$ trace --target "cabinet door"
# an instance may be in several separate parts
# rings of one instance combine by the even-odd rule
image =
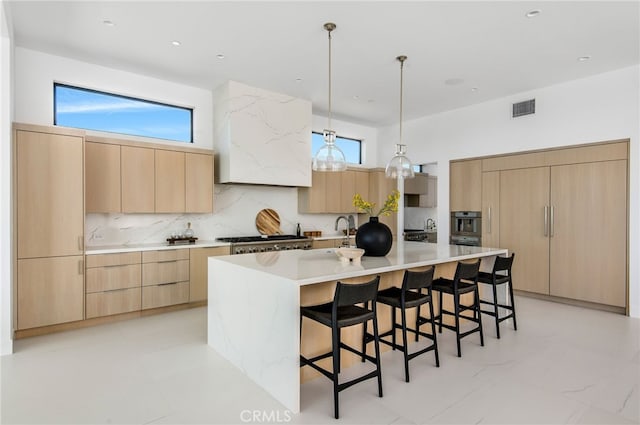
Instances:
[[[414,194],[423,195],[427,194],[428,190],[428,176],[425,174],[415,173],[414,178],[408,179],[404,181],[405,194]]]
[[[386,178],[384,170],[376,170],[371,172],[369,176],[370,180],[369,189],[369,201],[376,203],[375,209],[380,209],[393,190],[397,189],[397,180],[395,179]],[[395,238],[397,231],[397,213],[393,213],[389,216],[380,216],[378,220],[388,226]]]
[[[312,171],[312,186],[300,188],[298,190],[298,212],[303,213],[320,213],[325,212],[326,204],[326,180],[327,172]]]
[[[482,160],[470,160],[468,161],[459,161],[450,163],[450,211],[480,211],[482,206],[481,194]]]
[[[185,212],[185,153],[172,151],[159,150],[155,150],[155,212],[160,213],[178,213]]]
[[[419,195],[419,207],[433,208],[437,207],[437,176],[428,176],[427,181],[427,192],[423,195]]]
[[[356,211],[355,207],[353,205],[353,197],[356,192],[356,177],[357,171],[349,170],[339,173],[341,178],[339,183],[340,197],[341,200],[340,205],[340,213],[351,213]]]
[[[83,139],[79,137],[32,132],[19,130],[16,134],[17,244],[18,258],[27,258],[75,255],[83,254],[84,231],[83,166]]]
[[[226,255],[230,255],[230,248],[226,246],[224,247],[198,248],[190,249],[190,290],[189,301],[191,302],[208,300],[208,257],[215,256]]]
[[[121,179],[120,146],[101,143],[85,142],[85,209],[87,213],[100,213],[121,212]]]
[[[626,275],[627,265],[626,254],[627,232],[627,165],[626,160],[557,166],[551,167],[551,205],[553,209],[553,224],[550,237],[550,289],[552,295],[622,307],[626,307]]]
[[[186,212],[195,213],[202,213],[213,212],[213,155],[203,154],[186,153],[185,156],[185,208]]]
[[[155,162],[153,149],[125,146],[121,146],[121,174],[122,212],[127,213],[151,213],[155,212]]]
[[[342,209],[342,197],[341,184],[343,172],[325,172],[326,176],[325,208],[325,212],[334,213],[340,213]]]
[[[363,199],[368,200],[369,198],[369,171],[355,171],[355,190],[354,194],[357,193],[361,195]],[[350,200],[353,212],[359,212],[353,205],[353,194]]]
[[[516,258],[513,268],[513,283],[515,289],[544,294],[549,294],[549,248],[548,227],[546,226],[545,209],[549,204],[549,167],[541,167],[524,169],[500,171],[500,222],[499,226],[500,242],[499,247],[508,249],[516,254]]]
[[[25,329],[74,321],[82,320],[84,315],[84,301],[83,256],[68,256],[64,257],[58,257],[27,259],[18,259],[17,264],[17,329]]]
[[[500,239],[499,235],[500,225],[500,171],[482,172],[482,245],[488,247],[500,247]]]

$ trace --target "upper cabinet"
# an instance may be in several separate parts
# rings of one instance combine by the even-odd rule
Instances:
[[[311,102],[249,86],[233,81],[229,81],[214,91],[214,125],[216,148],[219,153],[218,182],[223,183],[238,183],[309,187],[312,183],[311,168]]]
[[[422,195],[427,194],[428,188],[428,174],[424,173],[415,173],[415,178],[404,179],[404,194],[411,194]]]
[[[358,192],[364,199],[368,199],[369,193],[369,174],[368,170],[349,170],[341,172],[318,172],[314,171],[312,174],[312,186],[308,188],[298,188],[298,211],[302,213],[358,213],[357,209],[353,205],[353,196]]]
[[[185,148],[95,137],[89,137],[85,145],[85,173],[86,213],[109,213],[113,212],[134,213],[202,213],[213,212],[213,153],[209,150],[187,147]]]
[[[437,177],[421,173],[416,173],[416,176],[412,179],[408,179],[404,181],[405,187],[405,206],[412,207],[433,208],[437,207]]]
[[[472,160],[452,161],[450,164],[450,211],[480,211],[482,207],[482,160]]]

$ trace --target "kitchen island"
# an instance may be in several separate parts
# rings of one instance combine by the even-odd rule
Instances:
[[[386,257],[363,257],[360,264],[340,262],[333,249],[281,251],[209,258],[208,344],[237,367],[294,413],[299,412],[301,372],[299,366],[300,344],[300,306],[331,301],[336,281],[364,282],[377,275],[381,276],[380,288],[401,284],[403,270],[436,266],[436,276],[452,276],[457,261],[487,258],[482,263],[482,270],[491,269],[495,255],[507,255],[507,249],[428,244],[417,242],[396,242]],[[311,340],[308,345],[303,344],[303,351],[321,351],[324,338],[310,338],[305,324],[304,342]],[[345,338],[357,339],[358,335],[351,335],[345,330]]]

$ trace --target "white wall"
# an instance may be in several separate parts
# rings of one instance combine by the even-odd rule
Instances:
[[[193,127],[194,145],[205,148],[213,148],[213,126],[212,122],[213,112],[211,91],[170,82],[150,77],[87,63],[23,48],[15,47],[15,94],[15,121],[24,123],[46,125],[53,125],[53,83],[58,82],[103,91],[188,107],[194,108]],[[110,135],[114,137],[125,137],[129,139],[139,139],[131,136]]]
[[[631,316],[640,317],[640,274],[638,258],[640,258],[640,106],[640,66],[635,66],[500,99],[407,122],[403,126],[404,140],[408,147],[409,157],[416,163],[438,162],[438,204],[439,242],[447,242],[449,235],[449,160],[456,159],[620,139],[630,139],[630,186],[629,269],[630,283],[629,300]],[[536,114],[515,119],[511,118],[511,103],[536,98]],[[397,133],[397,126],[379,129],[378,140],[386,140]],[[380,145],[378,154],[381,159],[393,155],[392,147]]]
[[[373,127],[364,126],[332,118],[332,128],[338,136],[347,138],[358,139],[362,141],[362,156],[363,162],[362,167],[367,168],[373,168],[378,166],[377,157],[377,129]],[[327,117],[314,114],[312,122],[312,132],[322,133],[327,126]]]
[[[13,64],[13,37],[10,24],[10,19],[6,16],[5,9],[6,5],[3,1],[0,5],[0,119],[0,355],[10,354],[13,350],[12,337],[12,299],[11,294],[12,290],[12,253],[11,249],[12,239],[11,178],[11,126],[13,111],[13,91],[12,86]]]

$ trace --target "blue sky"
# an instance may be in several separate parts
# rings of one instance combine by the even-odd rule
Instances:
[[[56,109],[56,125],[164,139],[186,142],[191,142],[191,110],[172,106],[158,104],[112,95],[60,85],[55,85]]]

